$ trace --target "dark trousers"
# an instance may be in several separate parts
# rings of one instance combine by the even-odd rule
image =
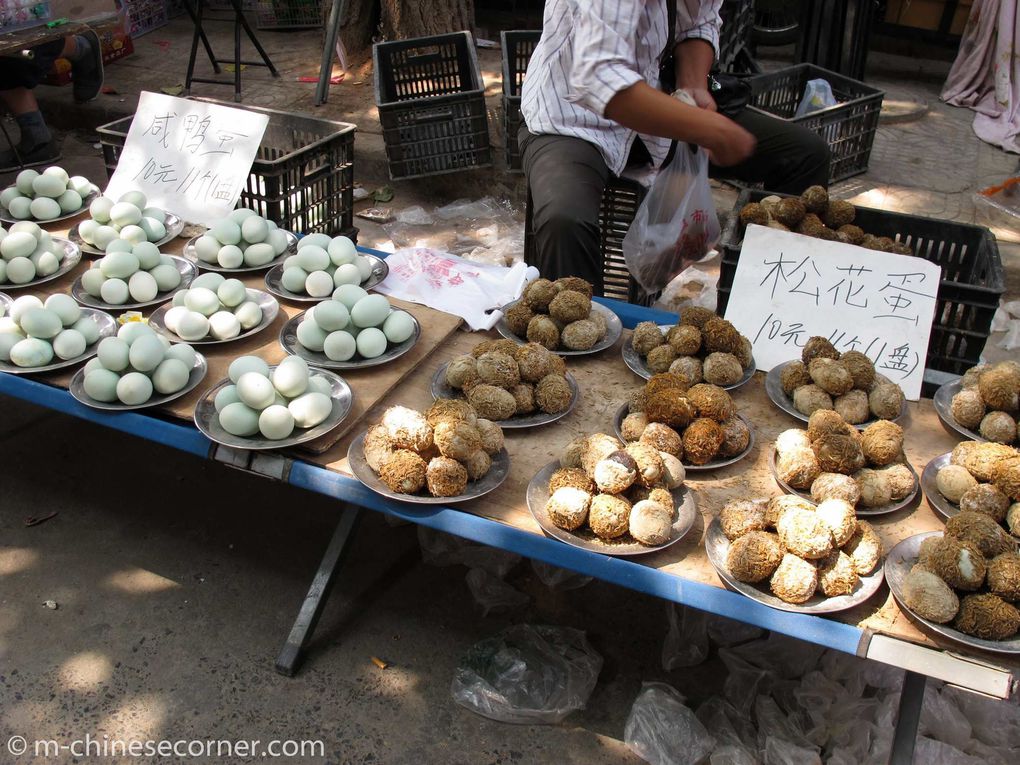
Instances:
[[[602,268],[599,240],[598,214],[601,200],[610,172],[598,147],[580,138],[546,134],[532,135],[523,124],[519,136],[523,167],[530,191],[534,249],[527,259],[545,278],[554,279],[569,275],[579,276],[593,284],[597,295],[602,293]],[[755,154],[739,165],[726,168],[710,167],[710,175],[748,182],[763,182],[767,190],[797,194],[812,185],[828,185],[829,149],[824,139],[808,129],[745,108],[733,119],[757,138]],[[647,162],[647,153],[640,139],[636,139],[631,164]]]

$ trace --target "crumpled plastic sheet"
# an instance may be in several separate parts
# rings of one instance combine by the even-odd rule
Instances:
[[[807,736],[807,731],[782,711],[776,701],[769,696],[759,695],[755,701],[754,707],[755,717],[758,727],[759,747],[765,750],[768,739],[777,739],[804,749],[810,749],[817,752],[818,748]]]
[[[709,765],[758,765],[758,757],[743,747],[728,745],[718,746],[711,754],[709,760]]]
[[[942,691],[953,700],[966,716],[971,724],[974,737],[990,746],[1004,748],[1020,748],[1020,705],[1015,701],[998,701],[989,699],[951,687],[947,687]]]
[[[717,741],[720,746],[742,750],[757,760],[757,732],[749,717],[741,715],[735,707],[722,697],[714,696],[702,703],[695,714],[708,731]]]
[[[719,656],[727,668],[727,673],[723,690],[725,697],[729,700],[742,716],[749,717],[755,699],[759,693],[767,692],[774,674],[750,663],[735,653],[735,649],[719,649]]]
[[[481,607],[483,617],[493,613],[501,613],[511,611],[524,606],[530,602],[530,598],[527,594],[520,591],[494,574],[482,568],[472,568],[467,572],[466,581],[469,589],[476,603]]]
[[[1008,350],[1013,350],[1020,347],[1020,319],[1015,319],[1009,321],[1005,329],[1005,335],[1002,340],[998,343],[998,347]]]
[[[934,682],[928,681],[925,687],[922,709],[919,724],[919,734],[925,735],[961,750],[965,749],[972,737],[972,727],[966,716],[962,712],[951,695],[940,693]]]
[[[434,530],[424,526],[418,526],[418,537],[422,552],[423,562],[439,567],[460,564],[473,568],[479,568],[489,572],[500,578],[505,577],[517,564],[521,560],[521,556],[511,552],[478,544],[459,537]]]
[[[817,665],[825,649],[820,646],[791,638],[778,633],[770,633],[766,638],[741,645],[733,648],[732,653],[758,668],[771,672],[784,679],[800,679]]]
[[[686,704],[683,696],[672,687],[663,683],[643,683],[642,688],[632,707],[626,723],[624,740],[629,749],[651,765],[695,765],[708,756],[716,746],[716,741]]]
[[[764,765],[821,765],[822,761],[816,749],[801,746],[773,737],[768,737],[764,747]]]
[[[420,206],[411,206],[413,207],[405,208],[396,213],[395,220],[399,223],[411,225],[431,225],[435,222],[433,216]]]
[[[918,763],[930,763],[940,765],[986,765],[984,760],[967,754],[948,744],[923,736],[919,736],[915,744],[914,761]]]
[[[709,652],[709,643],[706,612],[667,602],[666,607],[668,630],[664,640],[661,657],[663,669],[668,670],[699,665],[705,661]]]
[[[763,629],[749,624],[717,615],[706,613],[708,635],[711,643],[723,647],[729,647],[761,638],[766,633]]]
[[[539,560],[531,559],[531,566],[540,580],[551,589],[561,591],[568,591],[584,587],[592,581],[593,577],[549,564]]]
[[[682,307],[691,306],[698,306],[713,311],[717,309],[717,295],[718,275],[705,272],[692,265],[680,273],[664,287],[655,306],[677,313]]]
[[[583,632],[571,628],[536,625],[514,625],[472,646],[461,659],[454,675],[451,690],[455,702],[487,718],[502,722],[525,724],[549,724],[558,722],[574,711],[584,708],[597,681],[602,665],[602,658],[589,644]]]

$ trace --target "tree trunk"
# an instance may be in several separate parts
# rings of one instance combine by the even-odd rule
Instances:
[[[474,0],[350,0],[341,28],[341,39],[350,54],[354,57],[370,48],[374,38],[381,37],[388,40],[403,39],[474,29]],[[328,19],[328,5],[324,15]]]
[[[390,39],[399,39],[441,34],[463,30],[472,30],[474,19],[474,0],[379,0],[382,9],[381,22],[383,33]]]

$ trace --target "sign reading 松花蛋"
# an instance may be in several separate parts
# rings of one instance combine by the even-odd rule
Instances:
[[[268,122],[268,116],[256,112],[143,91],[113,176],[104,193],[115,200],[128,191],[140,191],[145,194],[149,204],[163,208],[190,222],[210,225],[233,209],[247,180]]]
[[[812,336],[826,336],[840,352],[858,350],[872,359],[878,372],[901,386],[908,400],[919,399],[941,273],[940,266],[918,257],[875,251],[847,244],[817,239],[757,225],[747,226],[725,316],[751,341],[757,368],[765,371],[800,356],[801,349]]]

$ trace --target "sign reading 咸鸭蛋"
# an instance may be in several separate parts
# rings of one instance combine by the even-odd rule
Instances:
[[[190,222],[212,224],[233,209],[248,178],[268,122],[268,116],[253,111],[148,92],[143,92],[113,175],[104,193],[115,200],[128,191],[140,191],[145,194],[149,204],[160,207]]]

